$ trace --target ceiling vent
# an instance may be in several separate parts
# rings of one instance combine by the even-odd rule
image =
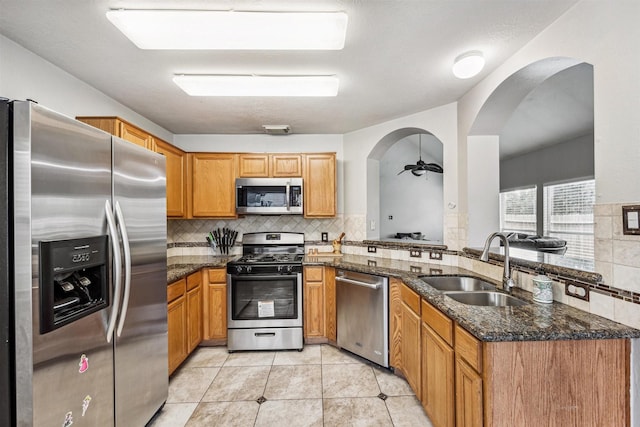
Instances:
[[[272,135],[286,135],[290,133],[291,133],[291,129],[289,125],[263,125],[263,130],[264,128],[265,133]]]

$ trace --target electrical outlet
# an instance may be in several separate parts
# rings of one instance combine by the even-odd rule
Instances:
[[[443,270],[441,269],[430,268],[429,273],[431,275],[441,275],[443,274]]]
[[[391,215],[389,215],[388,218],[388,220],[393,220],[393,216]]]
[[[565,294],[582,300],[589,301],[589,286],[585,284],[580,283],[568,280],[567,280],[565,284]]]
[[[410,266],[410,272],[417,273],[422,273],[422,267],[418,266]]]
[[[367,249],[368,253],[375,253],[377,252],[377,248],[374,246],[368,246]]]
[[[322,242],[328,242],[328,232],[321,232],[321,238]]]
[[[377,262],[374,260],[368,260],[367,264],[369,265],[367,266],[371,266],[373,267],[377,266]]]
[[[442,260],[442,252],[430,252],[429,258],[432,260]]]
[[[415,249],[413,249],[409,251],[410,253],[410,257],[422,258],[422,254],[421,250]]]

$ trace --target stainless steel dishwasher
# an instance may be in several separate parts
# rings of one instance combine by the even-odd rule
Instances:
[[[339,269],[336,271],[337,339],[338,346],[384,367],[389,367],[389,351],[388,316],[389,311],[388,294],[388,277],[379,276]]]

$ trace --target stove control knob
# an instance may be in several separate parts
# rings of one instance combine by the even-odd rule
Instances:
[[[236,266],[236,271],[239,273],[241,273],[243,269],[242,266]]]
[[[277,271],[280,272],[282,271],[282,266],[280,265],[277,266]]]
[[[290,272],[291,272],[293,267],[290,265],[287,266],[287,271]]]
[[[252,268],[251,266],[247,266],[246,268],[246,272],[249,273],[251,272]]]

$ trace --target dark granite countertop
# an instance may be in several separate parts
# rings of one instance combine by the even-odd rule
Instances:
[[[189,275],[203,268],[213,268],[226,267],[227,263],[239,257],[238,255],[212,256],[206,255],[199,256],[172,256],[167,259],[167,283],[168,285]]]
[[[504,307],[484,307],[462,304],[446,296],[425,283],[419,277],[425,275],[466,275],[478,277],[498,285],[494,280],[458,267],[344,254],[342,257],[305,257],[304,265],[314,265],[331,266],[350,270],[399,278],[426,300],[451,318],[482,342],[594,339],[640,338],[640,330],[635,329],[593,314],[560,303],[544,304],[533,302],[531,293],[517,288],[513,290],[513,296],[531,302],[527,305]],[[223,267],[238,256],[175,256],[168,259],[168,283],[171,283],[203,268]]]

